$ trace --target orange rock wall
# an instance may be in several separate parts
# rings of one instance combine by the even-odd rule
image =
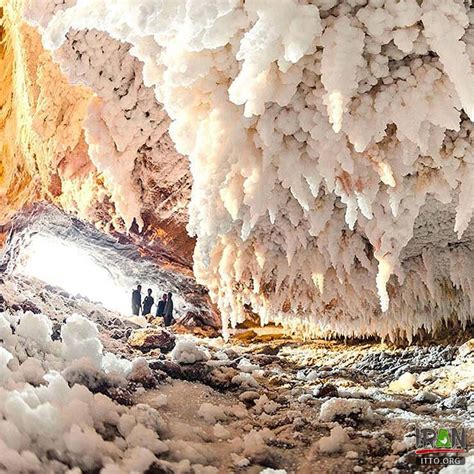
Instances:
[[[69,207],[70,201],[63,195],[63,184],[66,179],[75,183],[66,186],[66,193],[73,188],[78,189],[96,178],[95,168],[88,158],[82,130],[82,124],[92,92],[82,86],[72,86],[66,80],[48,52],[43,49],[38,33],[21,20],[21,1],[0,0],[1,31],[0,60],[0,224],[5,224],[14,213],[27,203],[40,199],[46,199]]]

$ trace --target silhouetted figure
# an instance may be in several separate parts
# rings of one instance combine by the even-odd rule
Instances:
[[[141,287],[140,283],[134,291],[133,289],[132,296],[132,311],[133,315],[139,315],[139,312],[141,308]]]
[[[158,302],[156,316],[159,317],[163,317],[165,313],[165,307],[167,300],[167,294],[163,294],[163,295],[162,299]]]
[[[172,293],[168,291],[168,297],[165,305],[164,314],[164,318],[165,326],[170,326],[173,322],[173,306]]]
[[[145,316],[150,314],[151,313],[151,309],[154,303],[154,299],[151,295],[152,293],[152,289],[148,289],[147,291],[148,295],[144,298],[142,315]]]

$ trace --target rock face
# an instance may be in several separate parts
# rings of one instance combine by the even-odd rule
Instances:
[[[182,333],[190,332],[205,337],[216,337],[220,335],[220,325],[216,319],[217,314],[211,310],[212,311],[188,311],[183,317],[179,318],[173,328],[175,332],[184,332]]]
[[[168,133],[169,120],[154,99],[152,89],[143,86],[141,63],[129,55],[129,46],[98,32],[74,39],[69,50],[63,54],[83,58],[73,72],[82,78],[71,85],[49,53],[43,49],[38,32],[22,20],[22,1],[5,0],[0,3],[0,20],[2,24],[0,31],[0,86],[0,140],[2,144],[0,172],[0,225],[7,224],[14,213],[25,205],[40,199],[46,199],[109,232],[132,230],[131,235],[138,245],[146,243],[150,254],[166,254],[170,262],[191,267],[194,243],[185,230],[188,217],[187,207],[190,195],[191,181],[188,161],[176,152]],[[108,43],[94,51],[88,48],[95,35],[97,44]],[[110,61],[110,75],[103,75],[103,65]],[[112,71],[121,70],[121,78],[112,77]],[[92,66],[86,74],[84,67],[87,61]],[[120,123],[111,124],[114,118],[120,117]],[[115,166],[119,161],[128,171]]]
[[[200,314],[202,320],[215,328],[219,327],[220,320],[205,288],[197,284],[188,268],[170,261],[165,253],[157,253],[152,256],[144,255],[131,237],[106,235],[100,232],[92,225],[66,214],[56,207],[42,203],[38,203],[17,214],[11,222],[10,233],[3,257],[3,270],[8,274],[24,273],[25,261],[36,256],[44,246],[36,247],[37,242],[42,242],[47,246],[60,245],[59,249],[70,248],[75,255],[79,254],[86,257],[107,275],[107,280],[102,282],[107,288],[85,295],[101,301],[107,308],[119,311],[123,315],[130,315],[129,294],[139,281],[144,289],[151,288],[158,299],[164,291],[173,293],[175,301],[175,318],[189,313]],[[64,275],[61,269],[60,280],[52,283],[65,286],[71,264],[66,262],[67,266]],[[26,302],[20,302],[25,308],[34,311]],[[71,288],[75,295],[80,290]],[[36,275],[39,279],[43,275]]]
[[[26,203],[42,198],[59,201],[63,192],[63,178],[69,181],[64,184],[71,194],[80,192],[83,185],[94,185],[97,174],[94,166],[88,157],[88,147],[83,133],[82,126],[88,103],[92,95],[91,91],[81,86],[71,86],[61,72],[59,66],[52,61],[50,54],[43,49],[39,34],[21,20],[21,2],[0,2],[0,69],[1,73],[0,80],[0,157],[0,224],[6,223],[12,215]]]
[[[311,335],[317,333],[410,338],[419,330],[433,331],[451,317],[465,325],[472,320],[474,299],[472,279],[474,227],[471,223],[473,204],[472,119],[474,115],[473,33],[468,3],[460,0],[413,0],[376,2],[280,0],[276,9],[273,1],[176,2],[148,1],[146,7],[129,10],[128,3],[91,0],[59,2],[4,0],[2,99],[8,112],[0,125],[5,144],[5,184],[0,191],[6,210],[4,219],[25,202],[44,197],[111,232],[131,230],[131,237],[147,255],[165,255],[168,261],[190,268],[193,254],[195,275],[208,289],[223,318],[224,329],[243,320],[250,309],[259,314],[263,323],[274,321]],[[37,33],[21,23],[23,10],[28,23],[36,28],[50,54],[40,49]],[[31,57],[26,53],[29,35],[37,35]],[[59,78],[58,63],[68,79]],[[186,235],[185,224],[197,243]],[[79,86],[70,89],[66,80]]]
[[[128,343],[133,347],[144,351],[148,351],[152,349],[160,349],[161,352],[166,353],[171,351],[175,346],[175,335],[165,329],[157,328],[144,328],[142,329],[138,329],[133,331],[128,339]]]

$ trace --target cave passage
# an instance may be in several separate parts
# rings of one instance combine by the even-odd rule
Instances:
[[[144,295],[150,287],[156,300],[165,292],[172,291],[174,300],[176,317],[184,317],[189,313],[210,314],[207,292],[190,277],[171,265],[162,262],[152,256],[143,255],[140,249],[125,236],[118,235],[114,236],[105,234],[90,224],[68,214],[54,206],[44,203],[39,203],[17,214],[13,219],[1,263],[6,274],[38,279],[47,284],[61,288],[73,296],[80,295],[94,302],[99,302],[107,309],[118,313],[123,317],[131,316],[131,291],[140,282]]]
[[[100,258],[94,258],[83,249],[72,242],[49,235],[36,234],[31,239],[28,245],[21,249],[18,264],[14,271],[29,277],[35,277],[48,284],[60,287],[72,294],[79,294],[88,298],[93,301],[100,302],[107,308],[123,314],[130,314],[129,288],[125,285],[118,282],[126,280],[123,275],[119,276],[112,270],[107,268],[99,263]]]

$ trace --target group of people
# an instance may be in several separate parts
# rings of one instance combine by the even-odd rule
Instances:
[[[132,311],[133,315],[139,315],[141,310],[142,316],[150,316],[152,308],[155,303],[155,301],[152,295],[152,289],[149,288],[145,297],[142,303],[142,295],[141,291],[142,287],[139,283],[136,289],[133,290],[132,295]],[[165,318],[164,319],[165,326],[170,326],[174,321],[173,314],[174,306],[171,292],[163,294],[163,295],[156,305],[156,316]]]

